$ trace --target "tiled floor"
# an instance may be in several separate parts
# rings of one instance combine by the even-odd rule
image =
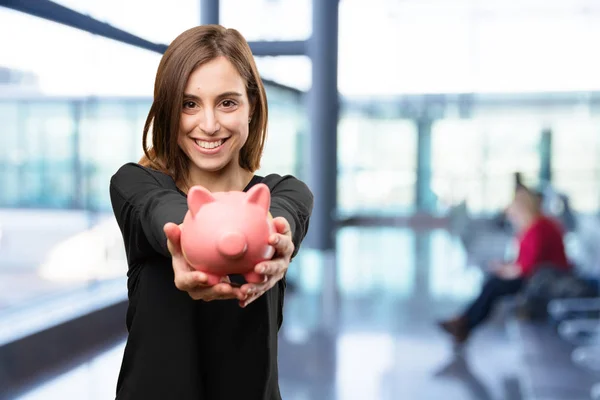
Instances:
[[[96,283],[117,278],[126,273],[125,256],[121,236],[112,213],[91,214],[72,210],[68,212],[48,210],[0,209],[0,313],[9,313],[26,308],[69,291],[78,291]]]
[[[283,399],[290,400],[378,400],[499,399],[520,399],[517,381],[519,358],[515,346],[508,340],[503,323],[497,318],[476,333],[468,348],[461,354],[455,354],[447,338],[435,328],[435,319],[455,313],[478,289],[482,277],[479,270],[465,267],[465,257],[456,241],[442,230],[417,235],[406,229],[379,228],[346,228],[339,233],[336,274],[331,274],[326,262],[319,261],[320,256],[307,252],[292,265],[291,275],[300,285],[299,291],[286,299],[286,317],[281,333],[280,356],[280,381]],[[101,355],[22,396],[19,400],[49,400],[58,399],[99,400],[112,399],[124,343],[119,343]],[[320,288],[337,279],[339,292],[324,291],[328,296],[320,296]]]
[[[124,343],[119,343],[112,348],[85,363],[38,387],[17,399],[22,400],[80,400],[97,400],[114,399],[115,386],[118,375],[118,369],[123,351],[124,347]]]

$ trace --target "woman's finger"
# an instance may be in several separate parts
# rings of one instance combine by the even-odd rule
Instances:
[[[255,272],[262,275],[271,276],[280,274],[284,273],[287,269],[287,264],[282,258],[278,258],[272,260],[259,263],[255,268]]]
[[[273,219],[274,227],[275,225],[276,232],[285,235],[289,235],[291,238],[291,228],[288,221],[285,218],[281,217],[277,217]]]
[[[241,302],[245,300],[249,297],[248,294],[243,291],[241,287],[232,287],[233,291],[233,295]]]
[[[163,229],[167,238],[167,243],[170,254],[173,256],[181,254],[181,245],[180,241],[181,233],[180,228],[177,224],[173,223],[166,223]]]
[[[265,293],[263,292],[259,292],[249,297],[245,300],[244,301],[240,301],[240,305],[243,309],[244,308],[246,307],[257,299]]]
[[[233,289],[232,288],[229,284],[225,283],[219,283],[213,287],[213,290],[218,294],[224,296],[229,295],[233,293]]]
[[[250,284],[246,284],[241,287],[240,291],[247,297],[255,296],[257,294],[261,294],[272,288],[279,279],[278,277],[269,277],[264,283]]]
[[[208,278],[205,274],[199,271],[182,271],[180,272],[176,272],[175,277],[175,286],[180,290],[185,291],[189,291],[206,285]]]
[[[196,271],[192,269],[191,268],[182,255],[176,255],[172,257],[172,265],[176,279],[177,277],[178,276],[182,277],[192,272]]]
[[[211,301],[216,300],[237,299],[232,287],[225,283],[220,283],[210,287],[198,288],[188,291],[188,294],[195,300]]]
[[[291,256],[294,250],[294,246],[293,242],[290,237],[282,234],[274,234],[269,238],[269,242],[275,249],[275,253],[280,255]]]

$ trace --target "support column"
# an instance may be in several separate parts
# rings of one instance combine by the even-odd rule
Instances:
[[[431,232],[416,232],[414,245],[415,253],[415,265],[414,276],[410,278],[414,279],[414,288],[411,294],[416,301],[420,304],[427,304],[428,301],[431,295],[430,280],[431,271],[432,267],[431,262]]]
[[[416,191],[415,189],[416,196],[415,203],[417,212],[425,213],[433,211],[434,204],[433,193],[431,189],[431,184],[432,166],[431,162],[432,154],[432,140],[431,136],[432,120],[427,117],[420,117],[417,122],[418,127],[417,152]]]
[[[307,98],[310,127],[308,150],[305,160],[308,166],[308,184],[313,192],[315,200],[309,233],[306,239],[307,250],[315,256],[313,262],[321,272],[322,281],[320,297],[320,330],[325,335],[334,335],[337,328],[339,297],[337,281],[337,264],[335,254],[336,242],[335,231],[337,200],[337,129],[339,110],[337,75],[338,61],[338,12],[339,0],[312,0],[312,35],[308,43],[308,53],[312,61],[312,85]]]
[[[200,17],[201,25],[219,24],[219,6],[220,0],[200,0]]]
[[[333,250],[335,246],[334,220],[337,202],[337,129],[339,110],[338,90],[337,85],[338,49],[338,0],[313,0],[312,9],[312,36],[309,41],[308,52],[312,61],[312,84],[308,97],[308,111],[310,123],[309,150],[305,161],[309,167],[309,185],[314,194],[315,203],[311,221],[311,227],[307,242],[308,247],[319,250]]]
[[[542,131],[540,143],[540,166],[539,179],[541,184],[544,185],[551,184],[552,178],[552,129],[547,128]]]
[[[73,167],[74,195],[72,201],[71,207],[78,209],[88,209],[87,199],[89,196],[89,191],[84,190],[84,167],[82,159],[81,130],[83,107],[83,101],[74,101],[72,104],[73,130],[72,142],[73,150],[72,169]]]

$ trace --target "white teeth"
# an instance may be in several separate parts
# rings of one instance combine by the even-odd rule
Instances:
[[[207,149],[213,149],[222,145],[224,141],[224,140],[209,142],[199,140],[195,140],[196,144],[201,147]]]

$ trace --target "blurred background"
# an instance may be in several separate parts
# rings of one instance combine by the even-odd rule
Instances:
[[[156,1],[130,0],[0,0],[0,399],[113,399],[126,336],[127,269],[122,240],[110,207],[108,180],[122,164],[140,159],[142,128],[152,101],[154,78],[163,50],[179,33],[198,24],[217,23],[237,29],[249,40],[266,86],[270,110],[269,136],[260,173],[292,174],[308,183],[317,199],[309,236],[291,267],[280,349],[280,382],[284,400],[473,399],[587,399],[596,395],[600,369],[598,302],[572,300],[586,315],[559,306],[540,322],[518,317],[511,297],[501,304],[490,323],[477,332],[466,351],[457,353],[434,322],[460,310],[480,289],[490,261],[515,257],[514,233],[502,213],[513,197],[516,179],[544,194],[544,211],[564,224],[567,253],[579,276],[593,283],[600,275],[600,72],[600,3],[595,0],[189,0]]]

